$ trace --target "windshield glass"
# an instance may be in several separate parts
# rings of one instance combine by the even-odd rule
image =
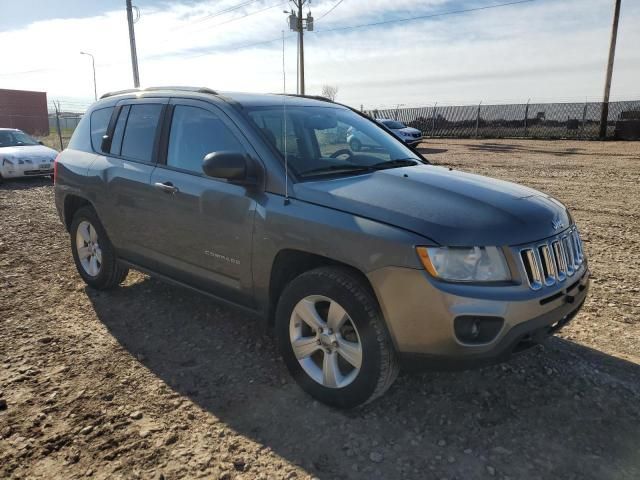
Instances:
[[[28,135],[21,131],[0,130],[0,147],[26,146],[35,145],[39,145],[39,143]]]
[[[380,123],[383,123],[387,128],[392,129],[399,129],[406,128],[406,126],[400,122],[391,120],[385,120]]]
[[[249,117],[262,132],[270,143],[284,156],[286,147],[287,160],[290,168],[299,176],[305,179],[325,175],[344,175],[361,173],[384,168],[393,168],[424,163],[419,157],[394,137],[376,124],[349,110],[341,108],[312,106],[308,107],[287,106],[285,119],[283,106],[254,107],[248,110]]]

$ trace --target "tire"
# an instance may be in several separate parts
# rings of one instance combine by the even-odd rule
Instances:
[[[292,376],[302,389],[321,402],[338,408],[353,408],[370,402],[383,394],[397,378],[399,367],[393,346],[377,302],[367,285],[351,269],[340,267],[323,267],[301,274],[286,286],[280,298],[276,311],[276,336],[283,359]],[[340,325],[336,318],[342,318],[343,323],[333,333],[327,327]],[[359,358],[355,346],[359,346]]]
[[[129,271],[118,263],[115,251],[98,217],[93,208],[86,206],[79,209],[74,215],[70,230],[71,247],[74,260],[78,272],[86,284],[95,289],[102,290],[114,288],[124,281]]]
[[[361,151],[362,147],[362,143],[357,138],[353,138],[350,142],[350,147],[353,151],[357,152]]]

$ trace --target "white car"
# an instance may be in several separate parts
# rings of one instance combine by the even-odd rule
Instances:
[[[17,129],[0,128],[0,183],[3,179],[30,176],[49,176],[53,175],[54,161],[58,153],[56,150],[45,146],[22,131]]]
[[[390,119],[376,119],[376,121],[388,129],[405,144],[413,146],[419,144],[423,139],[422,132],[417,129],[409,127],[398,121]],[[374,146],[368,137],[361,132],[354,130],[351,127],[347,133],[347,141],[352,151],[359,151],[363,148],[372,148]]]

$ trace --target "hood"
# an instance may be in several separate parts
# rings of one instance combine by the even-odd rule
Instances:
[[[498,246],[523,244],[552,236],[570,225],[571,221],[567,209],[558,201],[547,195],[527,187],[504,181],[434,166],[419,165],[378,171],[373,173],[328,180],[297,183],[294,187],[296,198],[393,225],[419,234],[439,244],[449,246]]]
[[[45,160],[49,161],[55,159],[58,152],[51,148],[41,145],[34,145],[32,146],[22,146],[0,147],[0,158],[7,158],[12,157],[18,159]]]

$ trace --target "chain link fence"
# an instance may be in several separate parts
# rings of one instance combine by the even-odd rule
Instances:
[[[461,137],[505,138],[512,137],[549,139],[599,139],[600,121],[602,102],[586,102],[584,103],[536,103],[499,105],[441,106],[369,110],[365,112],[373,118],[385,118],[398,120],[409,126],[421,130],[424,135],[430,137]],[[606,138],[614,139],[640,139],[640,101],[629,101],[610,102],[609,107]]]

